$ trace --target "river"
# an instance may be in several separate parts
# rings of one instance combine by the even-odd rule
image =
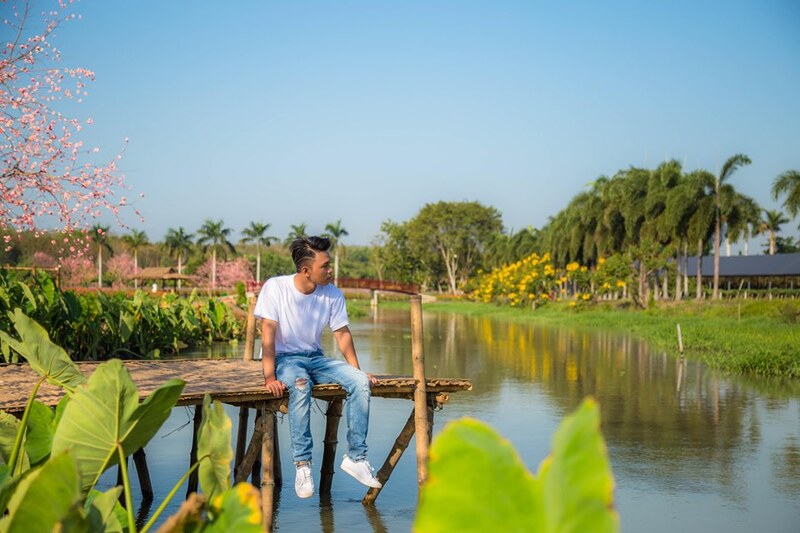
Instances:
[[[452,394],[449,403],[435,415],[434,438],[447,422],[467,415],[485,421],[511,442],[533,473],[550,450],[552,436],[562,418],[576,408],[587,394],[597,398],[615,481],[615,500],[623,532],[796,532],[800,530],[800,398],[797,385],[763,379],[726,377],[690,361],[681,368],[675,359],[649,349],[647,344],[618,332],[611,333],[498,321],[492,318],[424,312],[425,364],[429,376],[472,379],[473,391]],[[287,419],[281,419],[279,426],[283,470],[286,475],[276,514],[276,532],[410,532],[417,498],[413,441],[372,510],[360,505],[366,489],[336,468],[331,499],[298,499],[294,494]],[[352,321],[351,327],[363,369],[379,374],[411,374],[409,312],[379,309],[371,317]],[[186,408],[176,408],[164,427],[146,448],[158,504],[187,468],[192,413]],[[411,410],[411,401],[374,399],[368,440],[372,465],[379,468]],[[318,484],[324,420],[321,402],[313,415],[315,478]],[[194,357],[238,356],[243,347],[226,345],[195,351]],[[328,333],[322,338],[326,349],[332,350],[334,341]],[[346,443],[344,419],[340,427],[339,443]],[[236,429],[237,410],[227,409]],[[169,506],[174,513],[180,501]]]

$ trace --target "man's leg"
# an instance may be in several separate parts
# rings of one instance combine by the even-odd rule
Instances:
[[[346,410],[348,451],[347,455],[354,460],[360,460],[366,458],[367,452],[366,442],[369,420],[370,401],[371,397],[369,379],[365,373],[341,360],[331,359],[324,356],[312,357],[310,373],[315,383],[337,383],[346,391],[347,395],[345,406]]]
[[[307,366],[308,357],[287,355],[276,358],[276,378],[286,386],[289,393],[288,414],[294,463],[311,462],[313,444],[310,426],[310,414],[311,394],[313,386]]]

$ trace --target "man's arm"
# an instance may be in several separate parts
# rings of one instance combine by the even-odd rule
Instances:
[[[264,377],[264,385],[266,390],[276,396],[282,396],[285,390],[285,385],[281,382],[276,380],[275,375],[275,337],[278,324],[272,320],[262,318],[261,323],[261,327],[262,365]]]
[[[348,326],[344,326],[334,331],[333,330],[333,335],[347,363],[360,370],[358,359],[354,345],[353,338]],[[377,380],[373,375],[368,373],[367,375],[372,385],[377,384]]]

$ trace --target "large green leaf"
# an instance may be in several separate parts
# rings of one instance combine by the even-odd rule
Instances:
[[[233,458],[233,452],[231,444],[232,432],[232,422],[225,412],[220,402],[212,402],[210,397],[207,393],[202,406],[203,412],[202,421],[198,433],[198,444],[197,455],[201,460],[198,470],[198,477],[201,490],[210,498],[227,490],[231,485],[231,462]]]
[[[185,384],[182,380],[170,380],[158,388],[140,404],[136,388],[121,360],[112,360],[98,366],[84,387],[79,388],[66,406],[53,438],[53,454],[70,449],[80,466],[82,490],[86,491],[94,486],[100,475],[109,467],[118,463],[117,445],[122,445],[124,455],[128,456],[145,445],[155,434],[169,415],[171,409],[176,403]]]
[[[32,405],[27,422],[27,428],[25,446],[26,451],[32,466],[38,465],[49,457],[52,444],[52,440],[55,427],[54,422],[54,413],[51,408],[40,402],[35,401]]]
[[[534,480],[511,445],[483,423],[472,419],[463,419],[447,426],[431,446],[428,478],[422,491],[414,530],[428,532],[461,531],[484,532],[488,531],[519,532],[539,531],[542,523],[540,509],[541,503],[534,498]]]
[[[19,483],[8,504],[8,514],[0,522],[0,531],[11,533],[15,532],[26,533],[37,531],[54,531],[61,523],[68,522],[74,524],[80,520],[79,513],[81,502],[78,471],[74,460],[67,454],[62,454],[52,458],[42,466],[33,471]]]
[[[61,386],[70,391],[79,385],[85,383],[86,379],[75,364],[61,347],[52,342],[44,328],[35,321],[27,316],[19,309],[15,309],[14,316],[15,327],[21,338],[21,342],[8,335],[6,332],[0,331],[0,338],[14,349],[25,357],[32,369],[42,376],[46,376],[49,382]]]
[[[619,531],[618,517],[613,508],[613,480],[604,442],[599,429],[599,415],[596,403],[587,399],[575,413],[565,418],[554,438],[552,454],[542,462],[537,476],[532,476],[524,466],[511,445],[482,422],[464,419],[449,424],[431,446],[428,478],[423,487],[414,528],[418,532],[468,531],[571,532],[602,533]]]
[[[0,459],[4,463],[9,464],[11,455],[17,435],[21,430],[21,423],[19,419],[12,415],[4,411],[0,411]],[[29,458],[26,454],[22,454],[22,471],[27,470],[30,466]]]
[[[201,529],[205,533],[226,533],[232,531],[239,533],[258,533],[262,531],[261,525],[262,515],[260,509],[260,493],[254,486],[246,482],[241,482],[213,499],[210,508],[211,520]]]
[[[563,420],[554,438],[552,455],[542,462],[538,475],[547,514],[547,531],[574,532],[598,532],[617,531],[619,518],[613,509],[613,492],[614,484],[605,444],[600,431],[599,410],[594,400],[586,399],[577,411]]]
[[[124,530],[119,517],[120,511],[123,516],[125,512],[119,502],[119,497],[123,489],[122,485],[110,489],[104,493],[96,491],[91,491],[86,500],[84,508],[87,516],[90,531],[94,531],[106,533],[122,533]]]

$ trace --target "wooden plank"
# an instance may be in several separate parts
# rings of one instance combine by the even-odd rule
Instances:
[[[124,361],[141,397],[147,396],[169,379],[181,379],[187,382],[177,405],[200,405],[206,392],[215,400],[236,405],[276,399],[263,388],[261,361],[244,361],[238,359],[177,360]],[[12,413],[23,411],[29,395],[39,377],[27,364],[0,365],[0,409]],[[413,394],[416,389],[416,381],[410,376],[383,375],[378,377],[378,384],[372,388],[372,397],[406,397]],[[463,379],[426,378],[426,392],[446,393],[472,389],[471,381]],[[60,387],[46,383],[39,389],[37,400],[52,406],[56,404],[64,393]],[[313,394],[315,398],[326,400],[345,397],[344,391],[337,385],[315,385]],[[90,375],[100,363],[76,363],[84,375]]]

